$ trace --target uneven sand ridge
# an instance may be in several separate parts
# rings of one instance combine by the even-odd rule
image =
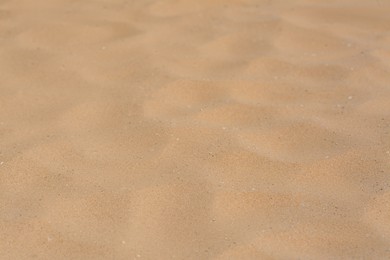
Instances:
[[[71,1],[67,0],[0,0],[0,259],[390,259],[390,1],[380,0],[275,1],[269,0],[142,0],[138,1],[110,0]]]

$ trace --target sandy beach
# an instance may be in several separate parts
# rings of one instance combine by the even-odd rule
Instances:
[[[0,0],[0,259],[81,259],[195,259],[390,259],[390,1],[382,0],[111,0]]]

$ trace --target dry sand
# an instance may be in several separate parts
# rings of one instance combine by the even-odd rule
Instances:
[[[294,1],[250,0],[85,0],[0,0],[0,259],[390,259],[390,1],[382,0],[298,0]]]

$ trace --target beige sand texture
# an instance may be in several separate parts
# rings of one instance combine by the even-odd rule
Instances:
[[[390,1],[382,0],[95,0],[0,0],[0,259],[327,259],[390,259]]]

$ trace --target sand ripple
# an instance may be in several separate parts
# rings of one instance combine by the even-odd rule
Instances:
[[[0,3],[0,259],[390,259],[390,68],[389,3],[385,1],[353,0],[336,1],[204,0],[131,1],[113,0],[67,1],[63,0],[9,1]]]

